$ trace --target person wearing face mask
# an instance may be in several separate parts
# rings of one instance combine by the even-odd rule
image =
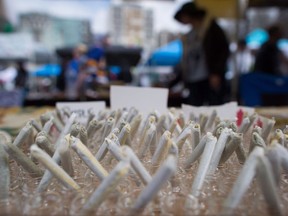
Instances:
[[[224,103],[226,94],[225,81],[225,76],[228,58],[230,54],[229,49],[229,43],[224,32],[214,19],[209,18],[205,9],[199,7],[193,2],[187,2],[178,10],[174,16],[175,19],[182,24],[191,26],[191,30],[186,34],[181,37],[183,48],[183,52],[180,67],[182,81],[184,82],[185,88],[189,90],[189,94],[186,103],[197,106],[206,105],[216,105]]]

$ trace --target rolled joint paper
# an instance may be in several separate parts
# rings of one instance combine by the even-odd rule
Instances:
[[[131,125],[131,130],[130,135],[131,133],[131,139],[133,140],[135,136],[135,135],[137,132],[142,120],[142,116],[143,115],[139,114],[132,120]]]
[[[106,138],[107,140],[107,147],[109,151],[113,155],[115,159],[119,161],[122,160],[123,160],[123,158],[121,154],[121,151],[120,144],[116,144],[119,143],[113,139]]]
[[[92,108],[91,108],[89,109],[88,110],[88,117],[86,125],[86,127],[88,127],[91,121],[94,119],[95,115],[95,114]]]
[[[57,164],[50,156],[36,145],[32,145],[30,149],[32,155],[39,161],[67,188],[76,190],[76,191],[80,189],[79,185]]]
[[[225,147],[222,155],[220,160],[220,164],[222,164],[226,162],[237,148],[239,148],[239,145],[242,143],[243,139],[243,135],[242,133],[238,133],[232,132],[231,134],[231,138],[228,142]]]
[[[109,117],[105,123],[104,128],[104,129],[101,139],[101,143],[103,143],[105,139],[110,133],[112,130],[113,126],[115,122],[115,119],[110,117],[110,119]]]
[[[95,134],[97,130],[101,128],[104,125],[99,124],[101,123],[99,122],[95,119],[94,119],[90,121],[88,126],[87,129],[87,133],[88,139],[92,139],[94,134]]]
[[[195,123],[192,128],[192,137],[191,146],[193,150],[194,150],[199,143],[200,142],[201,134],[201,129],[199,124],[197,123]]]
[[[185,123],[184,112],[182,111],[180,111],[178,120],[179,126],[183,129],[185,125]]]
[[[81,128],[81,125],[78,123],[74,123],[74,125],[73,123],[71,127],[70,134],[71,136],[76,137],[78,136]]]
[[[51,156],[54,154],[54,150],[53,147],[46,136],[44,136],[40,135],[42,136],[37,136],[35,140],[35,142],[38,146],[44,150]]]
[[[190,135],[191,137],[192,131],[191,127],[186,127],[182,132],[176,139],[175,142],[178,147],[179,151],[181,152],[183,146],[186,140]]]
[[[215,120],[217,116],[217,112],[214,108],[213,110],[209,117],[205,126],[204,130],[208,132],[211,132],[211,130],[215,122]]]
[[[235,151],[236,153],[236,155],[240,164],[244,164],[246,159],[246,154],[244,149],[243,142],[241,141]]]
[[[128,123],[126,123],[122,128],[118,137],[119,141],[121,145],[125,145],[126,144],[127,146],[126,140],[127,142],[128,137],[130,136],[131,128],[130,124]]]
[[[282,130],[281,129],[277,129],[276,128],[274,137],[278,142],[278,143],[282,145],[283,146],[284,146],[285,138],[285,136]]]
[[[288,150],[284,147],[278,143],[277,142],[273,142],[271,145],[271,148],[273,148],[273,150],[277,151],[278,156],[280,159],[282,168],[283,168],[286,173],[288,173]]]
[[[242,169],[239,174],[238,178],[234,184],[232,189],[225,201],[223,205],[223,211],[221,215],[232,215],[233,210],[237,207],[240,202],[242,198],[256,174],[256,169],[258,165],[258,157],[264,155],[264,149],[260,147],[256,146],[247,159]]]
[[[35,178],[43,175],[43,171],[28,157],[16,146],[8,142],[4,143],[2,143],[3,146],[8,155],[16,161],[18,165],[22,166],[26,172],[28,172],[30,176]]]
[[[269,119],[267,123],[263,129],[262,132],[261,136],[262,135],[264,141],[266,141],[268,139],[269,135],[273,128],[275,124],[275,120],[273,119]]]
[[[273,176],[273,170],[270,163],[267,158],[263,156],[259,157],[258,158],[257,174],[258,180],[261,186],[262,191],[267,202],[269,211],[271,215],[283,215],[281,208],[281,200],[278,193],[275,179]]]
[[[163,134],[166,128],[165,127],[166,116],[164,115],[162,115],[159,119],[156,125],[156,128],[157,134]]]
[[[113,136],[117,137],[116,135],[112,134],[110,134],[109,137],[104,139],[104,141],[97,152],[95,156],[97,160],[102,161],[106,155],[108,151],[108,139],[113,139]]]
[[[237,132],[237,128],[238,130],[236,123],[235,122],[231,122],[228,124],[228,128],[230,128],[233,132]]]
[[[164,184],[165,182],[169,180],[172,175],[176,172],[177,168],[177,161],[175,157],[171,155],[164,161],[164,162],[153,177],[151,181],[148,184],[142,191],[135,202],[131,210],[130,215],[136,215],[140,213],[145,207],[156,195]]]
[[[153,138],[157,137],[156,136],[156,127],[153,123],[148,130],[144,138],[143,144],[139,150],[139,158],[143,158],[147,154],[148,148],[152,154],[153,152],[154,154],[156,147],[156,143],[153,142]]]
[[[237,131],[239,133],[241,133],[246,134],[246,133],[248,130],[250,126],[250,119],[249,117],[245,117],[242,122],[240,126]]]
[[[77,116],[77,114],[76,113],[72,113],[69,118],[63,129],[60,134],[57,140],[55,145],[57,149],[58,147],[61,143],[63,138],[68,134],[70,133],[72,125],[73,125],[75,120]]]
[[[172,141],[171,146],[168,153],[171,155],[172,155],[176,158],[178,159],[179,155],[179,151],[178,147],[174,141]]]
[[[40,116],[40,120],[43,127],[44,127],[45,123],[51,119],[51,112],[47,112],[41,115]]]
[[[208,170],[215,147],[217,140],[210,132],[207,136],[207,140],[206,143],[200,162],[195,179],[194,180],[192,185],[191,194],[194,196],[198,196],[204,183]]]
[[[131,163],[132,167],[139,176],[142,182],[146,185],[152,180],[151,176],[141,162],[132,149],[128,146],[121,146],[122,154],[129,158]]]
[[[0,182],[0,202],[7,202],[9,198],[10,177],[10,173],[9,166],[8,156],[5,150],[4,150],[2,142],[11,142],[12,137],[11,139],[10,135],[3,131],[0,131],[0,171],[1,175]]]
[[[15,139],[13,143],[13,145],[18,146],[18,147],[24,144],[24,142],[30,137],[33,132],[31,124],[26,124],[20,131],[16,138]]]
[[[177,122],[177,118],[174,118],[170,124],[168,131],[169,131],[172,135],[178,123]]]
[[[74,171],[73,167],[71,154],[70,151],[70,137],[67,135],[64,140],[62,141],[66,143],[61,145],[60,145],[58,149],[60,157],[62,167],[70,176],[74,176]]]
[[[96,175],[101,181],[107,176],[108,176],[108,173],[95,157],[93,155],[89,150],[79,139],[72,137],[71,140],[71,146],[72,148],[85,163]]]
[[[52,119],[50,119],[46,122],[45,123],[43,126],[42,131],[46,133],[47,134],[49,134],[51,129],[53,125],[53,120],[52,122],[53,117],[50,118]]]
[[[35,119],[31,119],[28,123],[32,125],[36,130],[38,132],[40,132],[42,130],[41,126]]]
[[[219,137],[211,159],[211,163],[209,167],[208,174],[210,175],[214,174],[214,173],[218,166],[222,155],[226,144],[228,141],[230,137],[232,130],[227,128],[224,128],[222,131],[220,136]]]
[[[171,133],[169,131],[165,131],[161,138],[156,150],[152,158],[152,164],[155,166],[159,166],[165,157],[167,156],[172,143],[171,138]]]
[[[147,133],[147,132],[151,126],[152,125],[156,124],[155,123],[155,118],[156,120],[155,116],[149,116],[151,117],[147,118],[142,130],[140,132],[141,133],[140,138],[139,149],[143,148],[145,137]],[[142,131],[142,134],[141,132]]]
[[[205,127],[208,120],[208,116],[204,114],[200,114],[199,125],[200,123],[200,127],[204,133],[205,130]]]
[[[116,166],[111,172],[105,179],[106,180],[101,182],[101,183],[93,193],[85,204],[81,210],[80,215],[90,215],[97,210],[97,209],[108,196],[111,192],[113,192],[121,180],[127,175],[130,168],[130,166],[129,161],[124,160],[124,161],[119,162]]]
[[[275,181],[278,186],[280,184],[282,168],[281,165],[281,155],[280,157],[278,150],[277,152],[277,148],[275,144],[272,144],[272,145],[268,147],[265,154],[266,154],[266,156],[270,162],[273,168],[272,170]]]
[[[266,146],[264,139],[256,132],[253,132],[252,134],[249,150],[250,153],[255,147],[255,146],[259,146],[260,147],[265,148]]]
[[[184,169],[187,170],[190,168],[191,168],[192,164],[199,158],[204,150],[207,140],[207,137],[212,135],[211,134],[209,131],[207,134],[203,136],[199,143],[194,150],[186,160],[184,163]]]
[[[63,130],[63,126],[56,113],[54,111],[52,115],[53,116],[53,120],[52,118],[53,124],[54,124],[56,129],[60,132]]]
[[[87,146],[88,142],[88,138],[87,131],[85,127],[81,126],[80,129],[79,134],[79,138],[83,144]]]

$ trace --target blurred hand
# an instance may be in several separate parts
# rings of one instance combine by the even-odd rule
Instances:
[[[221,85],[221,78],[217,75],[213,74],[209,76],[209,82],[211,89],[216,90],[216,91],[220,89]]]

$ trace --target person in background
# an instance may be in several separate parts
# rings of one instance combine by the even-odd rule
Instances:
[[[262,45],[256,55],[255,65],[254,70],[256,72],[269,74],[274,75],[281,75],[284,73],[281,71],[281,67],[284,63],[284,65],[288,65],[288,59],[278,47],[278,42],[280,38],[281,40],[282,35],[282,31],[280,27],[276,25],[274,25],[269,27],[267,31],[268,31],[269,39],[263,44]]]
[[[67,64],[67,68],[65,72],[65,91],[66,97],[70,99],[74,99],[78,97],[77,87],[76,87],[78,82],[80,70],[82,65],[86,62],[87,59],[86,54],[87,50],[87,46],[83,44],[79,44],[74,50],[73,55],[73,59]]]
[[[175,19],[182,24],[191,26],[191,30],[181,38],[183,46],[183,54],[181,62],[181,73],[185,86],[189,91],[190,93],[187,99],[187,103],[189,104],[198,106],[206,104],[213,105],[222,104],[224,101],[225,91],[225,76],[228,58],[230,54],[229,49],[229,43],[224,32],[216,22],[215,19],[209,19],[206,13],[206,10],[197,6],[194,2],[188,2],[183,4],[174,16]]]
[[[29,76],[28,72],[25,68],[24,66],[24,62],[22,61],[18,61],[17,64],[17,74],[15,78],[15,87],[17,88],[21,88],[25,89],[27,87],[28,77]]]

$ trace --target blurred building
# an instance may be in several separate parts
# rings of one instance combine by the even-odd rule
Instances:
[[[29,13],[20,15],[19,32],[28,32],[33,34],[34,40],[40,44],[44,45],[44,47],[51,51],[55,50],[57,48],[65,47],[74,46],[80,43],[90,44],[92,37],[90,23],[88,20],[76,19],[60,18],[51,16],[47,14],[37,13]]]
[[[152,10],[145,9],[141,6],[130,4],[122,4],[120,5],[113,5],[111,8],[110,32],[111,40],[111,44],[117,45],[132,46],[146,46],[153,37],[153,14]]]

